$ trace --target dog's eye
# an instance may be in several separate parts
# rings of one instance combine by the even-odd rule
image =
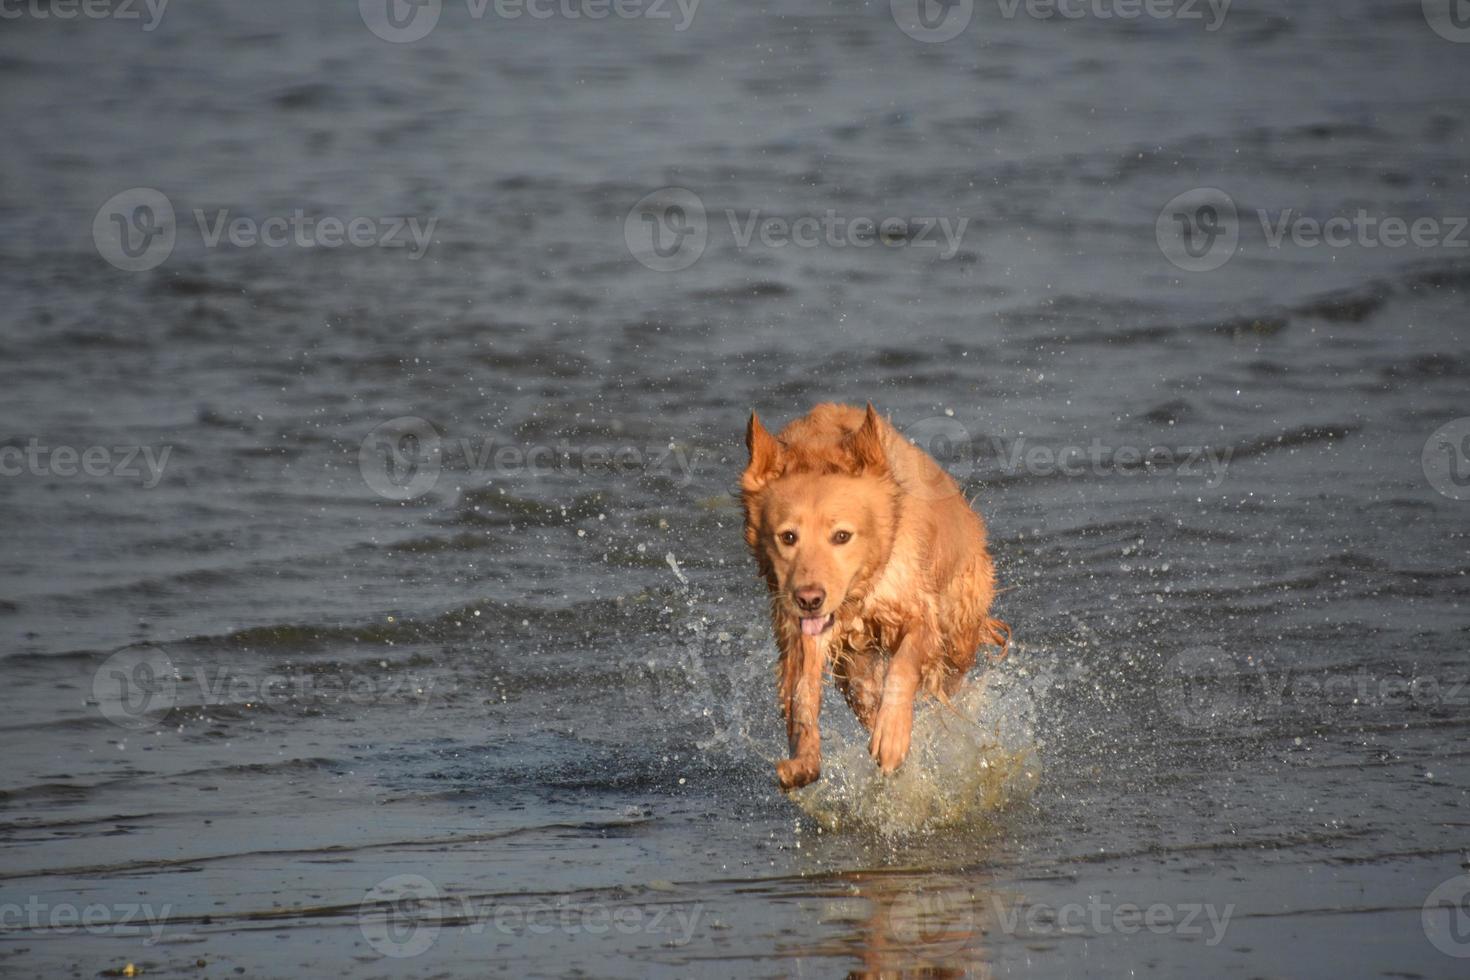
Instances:
[[[838,530],[832,537],[832,543],[836,545],[843,545],[849,542],[852,537],[852,532],[845,530]]]
[[[797,540],[797,536],[796,532],[788,530],[780,533],[778,537],[782,544],[789,546],[794,545]]]

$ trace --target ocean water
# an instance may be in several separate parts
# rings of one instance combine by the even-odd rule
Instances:
[[[63,18],[64,5],[11,6],[0,24],[0,647],[6,751],[0,764],[0,973],[17,976],[463,976],[1114,976],[1460,976],[1470,947],[1466,853],[1470,313],[1470,50],[1433,2],[1243,3],[1127,18],[1099,0],[1075,19],[996,2],[956,5],[965,29],[941,43],[888,3],[700,3],[595,19],[584,5],[427,4],[381,20],[373,4],[198,1]],[[897,779],[877,779],[841,699],[825,705],[826,778],[788,800],[773,782],[783,746],[764,593],[742,544],[735,488],[749,411],[779,425],[821,400],[870,401],[945,462],[987,519],[1014,648],[954,712],[926,708],[915,755]]]

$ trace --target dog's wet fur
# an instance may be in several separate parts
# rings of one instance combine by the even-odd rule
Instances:
[[[778,696],[787,723],[790,757],[777,763],[779,785],[788,790],[816,781],[821,769],[819,718],[823,677],[829,671],[856,717],[871,734],[869,752],[885,773],[901,766],[909,750],[915,698],[922,692],[946,702],[962,685],[982,645],[998,645],[1003,656],[1010,631],[990,614],[996,583],[983,523],[952,478],[930,457],[873,410],[823,403],[773,436],[752,413],[747,430],[749,463],[740,480],[746,540],[770,592],[773,627],[779,649]]]

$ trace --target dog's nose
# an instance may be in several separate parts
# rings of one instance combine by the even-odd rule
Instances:
[[[799,609],[809,612],[814,612],[821,607],[825,599],[825,590],[815,587],[804,587],[794,590],[794,599]]]

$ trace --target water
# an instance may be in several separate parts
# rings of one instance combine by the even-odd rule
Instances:
[[[1232,7],[1216,32],[1202,22],[1009,17],[982,3],[960,37],[921,44],[899,31],[886,5],[701,4],[685,31],[675,21],[476,18],[456,2],[426,38],[393,45],[372,35],[353,3],[170,5],[154,30],[121,19],[7,19],[0,34],[0,447],[30,452],[38,469],[0,478],[0,649],[9,751],[1,764],[0,971],[18,976],[92,975],[138,965],[147,975],[1459,975],[1456,922],[1466,832],[1466,502],[1430,434],[1466,414],[1466,249],[1454,243],[1452,216],[1469,214],[1465,48],[1429,30],[1420,3],[1346,2]],[[863,770],[864,739],[838,698],[824,706],[829,776],[793,803],[774,788],[773,763],[783,750],[764,601],[730,495],[743,464],[743,423],[752,407],[775,426],[825,399],[871,401],[945,457],[989,522],[1013,653],[961,718],[932,713],[920,721],[932,750],[897,781]],[[635,261],[624,219],[640,199],[669,186],[690,190],[706,212],[704,253],[682,271],[657,272]],[[176,214],[175,244],[160,266],[123,272],[99,254],[97,210],[120,191],[161,191]],[[1168,260],[1169,201],[1196,188],[1219,188],[1236,208],[1239,244],[1227,263],[1190,273]],[[1271,242],[1286,210],[1438,221],[1440,244]],[[405,220],[401,248],[208,243],[213,228]],[[759,220],[904,218],[885,246],[776,244]],[[101,449],[95,477],[54,449]]]

